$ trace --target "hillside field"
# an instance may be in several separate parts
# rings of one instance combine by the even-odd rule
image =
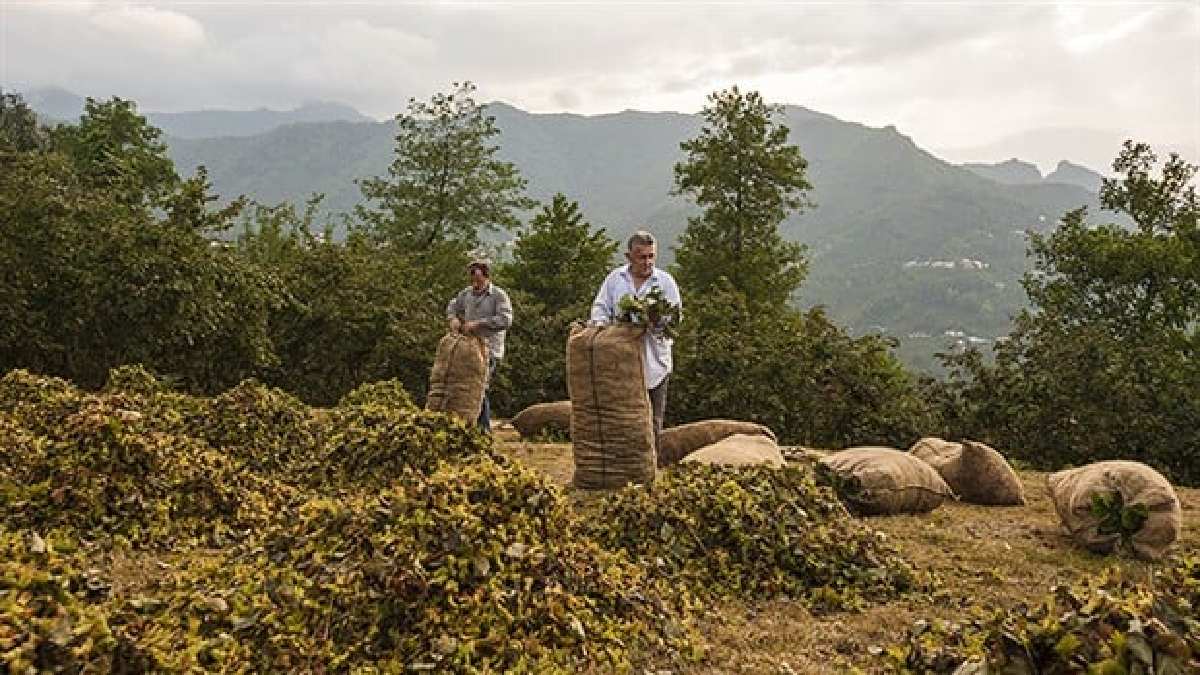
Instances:
[[[697,673],[792,673],[891,672],[877,652],[893,644],[900,644],[915,621],[940,619],[960,622],[1024,603],[1033,604],[1058,584],[1067,584],[1116,564],[1135,578],[1147,578],[1155,565],[1133,559],[1099,556],[1076,547],[1062,531],[1045,487],[1046,472],[1020,471],[1028,504],[1023,507],[987,507],[956,503],[944,505],[927,515],[871,516],[869,525],[884,533],[930,582],[928,590],[858,612],[814,615],[796,602],[783,600],[755,603],[731,602],[708,608],[699,630],[710,642],[709,658]],[[542,471],[565,486],[574,472],[570,443],[524,443],[510,427],[496,432],[502,450],[518,461]],[[1183,510],[1183,531],[1174,551],[1189,554],[1200,552],[1200,489],[1176,488]]]

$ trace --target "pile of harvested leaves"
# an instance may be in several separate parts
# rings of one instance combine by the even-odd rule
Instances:
[[[1036,606],[1001,610],[987,618],[965,623],[919,621],[909,632],[906,643],[885,650],[885,658],[896,673],[973,673],[996,672],[1029,673],[1200,673],[1200,556],[1183,556],[1167,561],[1149,581],[1134,581],[1115,566],[1071,586],[1057,586]]]
[[[143,369],[114,370],[103,393],[82,392],[66,382],[17,371],[0,382],[0,600],[0,655],[12,671],[167,672],[218,669],[237,672],[380,672],[417,670],[575,672],[582,669],[624,670],[647,659],[692,659],[700,652],[685,598],[627,557],[583,536],[579,518],[560,487],[498,455],[491,440],[449,416],[417,409],[397,383],[385,383],[355,391],[336,408],[319,414],[284,393],[250,381],[212,399],[175,393]],[[116,570],[118,560],[136,560],[133,573]]]
[[[340,408],[348,408],[357,406],[376,405],[392,408],[410,408],[415,406],[411,396],[396,378],[382,381],[362,384],[342,397],[336,405]]]
[[[375,404],[367,404],[335,409],[329,413],[320,426],[323,440],[316,469],[308,474],[317,480],[317,488],[326,482],[339,487],[351,486],[364,487],[384,485],[399,478],[407,468],[428,474],[442,461],[472,461],[487,457],[496,457],[491,437],[479,433],[456,417],[412,407],[391,407]]]
[[[588,519],[593,537],[605,545],[622,550],[660,578],[680,582],[701,594],[760,597],[787,596],[802,599],[814,609],[844,609],[862,606],[865,598],[877,599],[891,597],[910,588],[914,580],[912,569],[879,533],[851,517],[832,490],[815,484],[810,469],[798,467],[726,469],[695,464],[682,464],[661,475],[652,488],[630,487],[610,495],[596,503],[597,513]]]

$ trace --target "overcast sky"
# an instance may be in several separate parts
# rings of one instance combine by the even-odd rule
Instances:
[[[1179,148],[1194,162],[1200,145],[1200,0],[1149,2],[641,2],[343,2],[247,1],[139,2],[0,0],[0,84],[9,89],[57,85],[83,95],[129,97],[149,112],[207,108],[290,108],[309,100],[341,100],[378,119],[397,114],[410,96],[424,97],[462,78],[478,83],[480,100],[502,100],[530,111],[594,114],[632,109],[696,112],[711,91],[733,84],[761,91],[769,101],[796,104],[873,126],[893,124],[924,147],[955,161],[1004,158],[971,155],[1014,154],[1043,163],[1072,152],[1079,160],[1081,138],[1132,137]]]

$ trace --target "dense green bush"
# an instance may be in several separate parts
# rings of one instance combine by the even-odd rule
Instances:
[[[726,287],[684,304],[684,319],[675,348],[676,373],[672,376],[668,398],[668,417],[673,424],[709,418],[733,417],[763,423],[773,429],[783,443],[836,447],[877,444],[905,447],[921,436],[934,434],[940,423],[912,378],[893,355],[890,342],[874,335],[854,339],[817,309],[803,314],[787,308],[754,307],[738,293]]]

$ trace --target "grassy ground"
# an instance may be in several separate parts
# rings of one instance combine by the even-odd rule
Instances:
[[[697,672],[796,673],[833,673],[856,667],[868,672],[880,672],[881,661],[870,654],[874,650],[902,640],[908,627],[917,619],[967,620],[974,614],[1039,599],[1053,586],[1117,563],[1137,576],[1150,573],[1152,565],[1127,558],[1101,557],[1076,548],[1060,531],[1059,522],[1046,492],[1044,472],[1022,471],[1028,505],[1002,508],[950,503],[926,515],[871,517],[870,524],[887,535],[922,574],[934,578],[933,593],[920,593],[859,612],[813,616],[797,603],[782,600],[751,604],[733,602],[711,608],[701,627],[712,646],[707,664]],[[496,435],[506,453],[567,486],[573,473],[572,449],[568,443],[525,443],[509,428],[501,427]],[[1183,508],[1183,534],[1176,550],[1200,551],[1200,489],[1178,489]]]

